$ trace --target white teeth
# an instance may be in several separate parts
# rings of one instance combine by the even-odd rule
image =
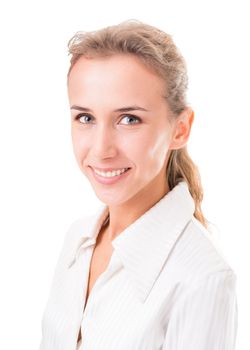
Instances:
[[[119,170],[113,171],[111,171],[105,172],[94,169],[95,173],[104,177],[112,177],[117,176],[121,174],[127,170],[129,168],[124,168]]]

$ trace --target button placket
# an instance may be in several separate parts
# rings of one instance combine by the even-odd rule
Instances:
[[[115,250],[113,252],[108,265],[105,271],[101,274],[100,274],[95,283],[88,298],[87,303],[83,311],[81,322],[81,328],[80,326],[81,331],[82,341],[84,341],[84,336],[85,320],[87,319],[89,311],[93,305],[93,301],[96,296],[96,294],[98,291],[99,285],[109,279],[109,278],[117,268],[122,266],[122,264],[117,259],[116,261],[117,257],[115,254]],[[84,301],[85,301],[87,291],[87,287],[85,290],[85,294]]]

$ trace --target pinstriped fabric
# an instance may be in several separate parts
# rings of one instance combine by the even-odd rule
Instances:
[[[108,214],[108,208],[103,204],[95,215],[76,220],[68,230],[55,270],[48,300],[42,320],[42,335],[40,350],[170,350],[234,350],[237,330],[236,276],[215,245],[210,238],[209,234],[194,217],[194,203],[185,182],[181,182],[112,241],[114,249],[108,267],[98,278],[90,294],[86,307],[84,308],[90,263],[98,233]],[[77,344],[79,328],[82,334],[82,342]]]
[[[199,349],[228,350],[235,349],[235,334],[237,327],[237,323],[236,312],[237,308],[235,296],[232,291],[235,287],[235,277],[233,273],[227,270],[213,273],[191,287],[180,299],[176,305],[169,322],[166,336],[163,348],[164,350],[171,349]]]

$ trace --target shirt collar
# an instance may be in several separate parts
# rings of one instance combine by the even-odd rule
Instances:
[[[186,182],[182,181],[177,185],[148,210],[129,226],[111,242],[116,252],[128,274],[130,280],[135,289],[139,299],[144,302],[153,286],[175,243],[193,216],[195,205]],[[98,233],[108,214],[108,206],[103,204],[99,209],[95,215],[91,216],[84,227],[79,223],[79,229],[81,233],[73,259],[68,266],[71,267],[79,254],[80,250],[95,243]],[[86,229],[85,233],[81,231]]]

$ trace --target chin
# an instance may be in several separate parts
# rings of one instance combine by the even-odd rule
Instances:
[[[113,205],[113,207],[121,205],[122,203],[126,201],[127,200],[121,199],[122,200],[111,198],[110,197],[110,196],[101,195],[96,193],[96,195],[100,201],[107,205],[108,206],[112,207]]]
[[[137,192],[132,192],[132,191],[128,193],[128,188],[125,188],[123,193],[123,190],[117,191],[113,191],[113,193],[109,190],[108,189],[106,193],[105,190],[99,190],[95,188],[96,189],[93,188],[98,199],[105,204],[111,207],[114,207],[123,205],[131,201],[131,205],[134,198],[135,199],[136,199],[140,192],[136,191]]]

